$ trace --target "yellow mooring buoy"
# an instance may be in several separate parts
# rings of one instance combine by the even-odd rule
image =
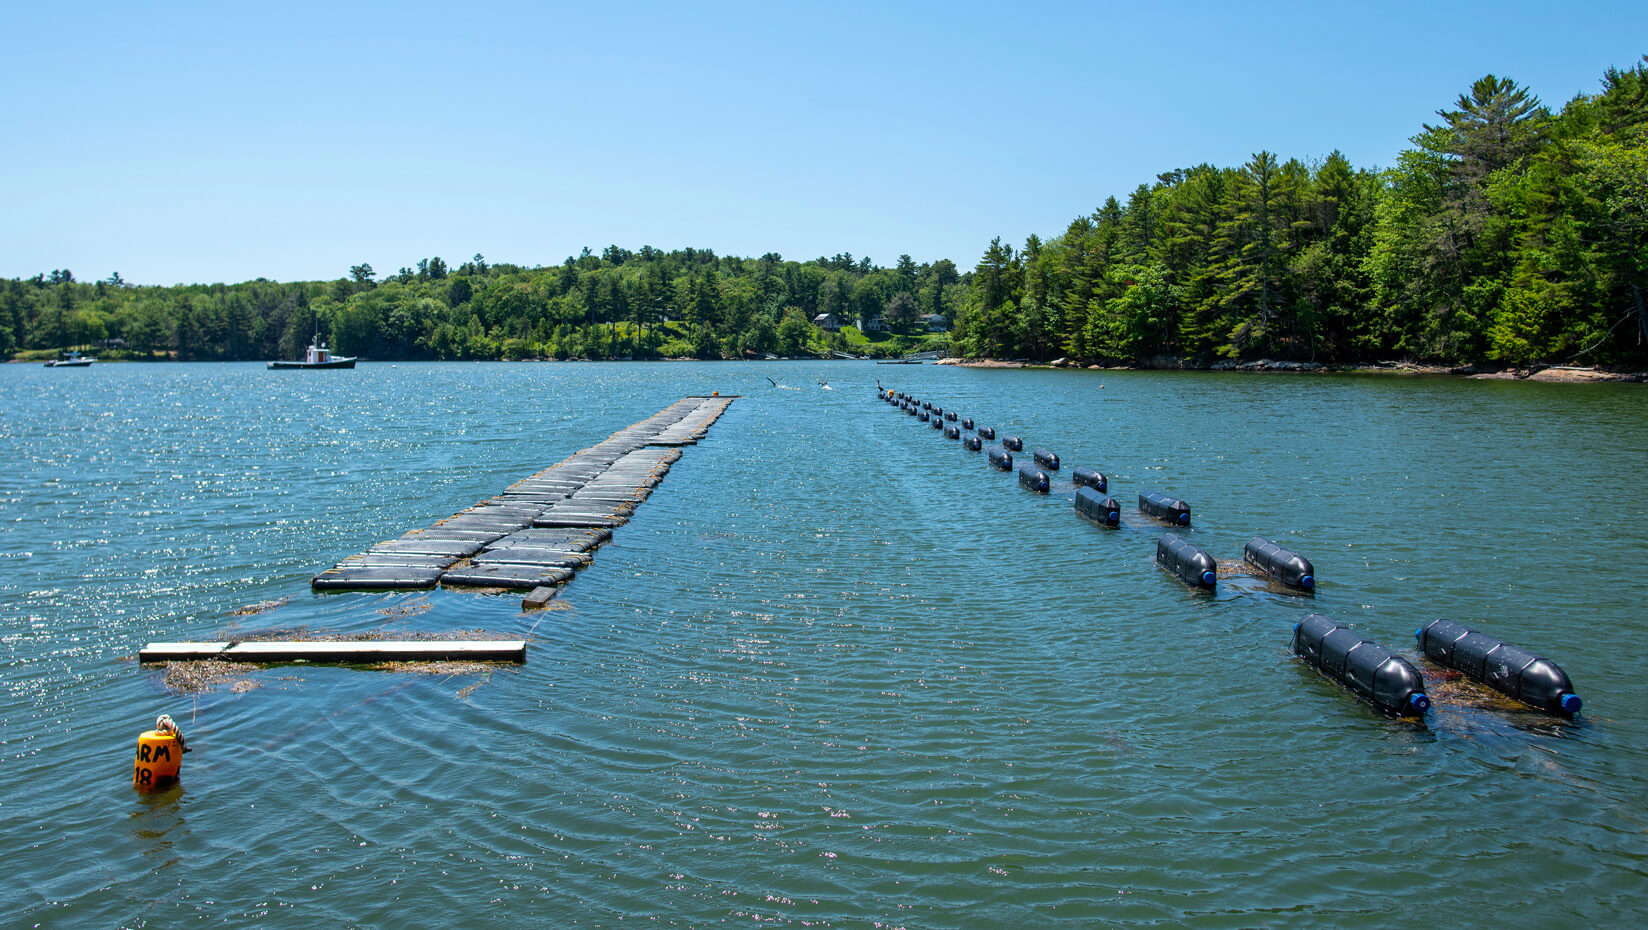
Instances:
[[[143,732],[139,737],[133,774],[133,787],[139,791],[148,792],[165,789],[178,781],[182,754],[189,751],[183,735],[169,716],[163,714],[156,720],[155,729]]]

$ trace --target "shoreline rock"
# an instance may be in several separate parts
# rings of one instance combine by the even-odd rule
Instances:
[[[1473,373],[1468,377],[1480,380],[1525,380],[1546,383],[1639,383],[1648,382],[1648,372],[1616,372],[1595,368],[1585,368],[1569,366],[1551,366],[1546,368],[1523,369],[1512,368],[1501,371]]]

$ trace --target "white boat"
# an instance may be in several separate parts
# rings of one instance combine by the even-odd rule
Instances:
[[[307,369],[326,368],[353,369],[358,357],[336,357],[331,354],[325,342],[319,339],[318,334],[306,349],[306,356],[304,361],[269,361],[267,367],[271,369]]]
[[[43,367],[90,367],[97,359],[93,357],[85,357],[78,351],[68,351],[63,353],[62,357],[45,362]]]

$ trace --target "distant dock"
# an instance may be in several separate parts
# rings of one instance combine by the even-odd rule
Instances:
[[[139,663],[212,660],[246,663],[291,663],[366,664],[400,661],[477,662],[481,661],[525,663],[527,643],[523,640],[484,641],[478,640],[441,641],[429,640],[376,640],[366,641],[162,642],[149,644],[139,652]]]
[[[683,454],[680,448],[696,444],[736,398],[732,396],[691,396],[544,470],[516,482],[497,495],[426,528],[413,530],[345,559],[314,577],[310,585],[316,591],[417,590],[435,586],[527,590],[523,607],[543,607],[577,570],[591,563],[594,551],[625,523]]]

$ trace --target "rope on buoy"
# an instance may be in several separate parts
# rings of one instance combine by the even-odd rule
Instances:
[[[162,714],[157,719],[154,729],[158,732],[164,734],[169,734],[175,738],[180,748],[181,752],[186,753],[190,751],[182,732],[168,714]]]

